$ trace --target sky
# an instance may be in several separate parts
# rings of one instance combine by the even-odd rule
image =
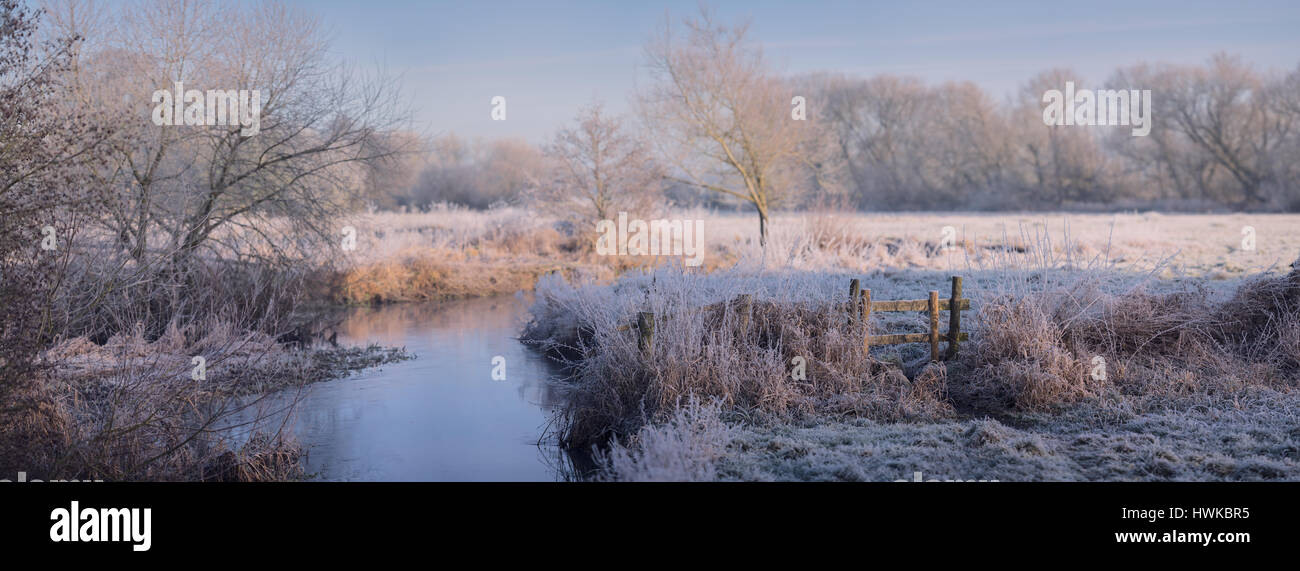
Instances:
[[[1234,1],[1212,0],[1096,2],[1035,1],[979,2],[710,1],[719,22],[750,21],[750,39],[760,44],[772,69],[789,74],[826,71],[865,76],[888,74],[915,76],[927,82],[972,81],[999,98],[1010,96],[1037,72],[1056,67],[1070,68],[1089,85],[1099,85],[1118,67],[1142,62],[1201,63],[1220,50],[1239,55],[1261,70],[1290,70],[1300,64],[1300,1]],[[586,104],[597,98],[614,112],[628,112],[631,93],[648,79],[643,64],[643,46],[667,17],[675,24],[698,12],[699,2],[657,0],[569,1],[289,0],[320,16],[336,57],[364,67],[379,67],[396,77],[415,114],[416,130],[433,135],[452,133],[473,138],[521,137],[534,143],[547,140]],[[491,120],[491,99],[496,96],[506,97],[507,120]]]

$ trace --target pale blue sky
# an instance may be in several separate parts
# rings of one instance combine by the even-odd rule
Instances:
[[[823,70],[865,75],[885,73],[916,76],[929,82],[971,80],[1000,98],[1013,92],[1036,72],[1053,67],[1071,67],[1090,83],[1102,83],[1116,67],[1140,62],[1200,63],[1219,50],[1238,54],[1262,69],[1293,69],[1300,60],[1300,1],[1271,1],[975,2],[780,2],[751,0],[709,3],[721,21],[751,18],[751,39],[762,43],[768,60],[778,70],[795,73]],[[519,136],[535,142],[545,139],[595,96],[617,111],[628,110],[628,96],[646,75],[638,71],[644,43],[668,14],[675,22],[697,12],[697,1],[503,1],[437,2],[413,0],[291,0],[322,16],[338,56],[362,65],[380,65],[399,75],[423,131],[481,137]],[[508,120],[491,121],[489,100],[496,95],[508,97]]]

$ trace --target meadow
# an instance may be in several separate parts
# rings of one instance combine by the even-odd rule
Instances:
[[[1299,216],[1242,214],[895,214],[796,213],[773,215],[767,248],[758,247],[753,216],[698,210],[672,212],[666,218],[705,220],[705,264],[697,270],[674,259],[594,255],[591,236],[561,232],[553,221],[518,210],[444,210],[417,214],[383,213],[357,219],[360,253],[343,263],[344,301],[443,299],[536,290],[536,301],[521,339],[566,366],[558,388],[568,399],[550,436],[565,447],[594,452],[602,469],[591,477],[625,480],[890,480],[911,478],[1025,480],[1219,480],[1294,479],[1300,472],[1294,457],[1300,360],[1300,275],[1289,266],[1300,252]],[[858,278],[877,300],[922,298],[932,289],[946,296],[951,275],[962,275],[973,308],[964,317],[971,339],[955,359],[931,364],[925,344],[880,346],[861,352],[862,327],[845,318],[849,279]],[[924,331],[925,315],[918,312],[875,315],[871,334]],[[640,311],[654,312],[658,322],[651,356],[644,357],[631,330]],[[807,361],[806,379],[790,374],[795,356]],[[754,300],[744,311],[729,302],[744,293]]]
[[[1054,215],[1034,216],[925,214],[898,216],[815,215],[778,217],[765,255],[744,237],[749,220],[735,216],[706,219],[710,256],[724,258],[704,272],[671,265],[627,270],[618,279],[548,276],[538,284],[538,301],[523,337],[569,365],[569,399],[557,438],[569,447],[594,447],[611,479],[872,480],[911,478],[915,472],[949,478],[1010,480],[1294,479],[1295,396],[1300,350],[1300,276],[1288,264],[1300,250],[1288,233],[1297,220],[1287,216]],[[858,277],[877,299],[915,299],[934,289],[946,296],[949,275],[962,275],[973,309],[967,322],[972,338],[954,360],[931,365],[926,345],[883,346],[861,353],[861,330],[844,317],[848,280]],[[871,321],[872,334],[925,331],[922,314],[886,314]],[[641,310],[656,314],[656,340],[651,357],[643,357],[629,326]],[[954,249],[939,246],[943,226],[962,228]],[[1241,226],[1255,228],[1255,250],[1242,249]],[[726,303],[744,293],[754,296],[748,313]],[[790,373],[795,356],[809,363],[805,380]]]
[[[1287,418],[1297,373],[1296,215],[1299,208],[1300,70],[1269,68],[1219,49],[1200,63],[1107,61],[1109,84],[1143,86],[1141,133],[1044,124],[1042,94],[1080,80],[1056,65],[1024,80],[1016,96],[1002,98],[977,81],[943,81],[814,65],[795,75],[774,66],[744,19],[721,18],[702,4],[698,14],[640,23],[636,86],[616,95],[634,103],[623,113],[596,97],[545,117],[544,131],[481,129],[460,119],[505,120],[505,94],[493,97],[492,116],[426,122],[426,89],[342,57],[317,10],[274,3],[147,2],[89,10],[80,2],[0,0],[0,92],[9,118],[0,124],[0,442],[0,469],[63,478],[126,480],[280,480],[300,477],[302,448],[275,411],[252,410],[247,439],[214,428],[274,394],[410,357],[397,347],[352,347],[345,319],[369,306],[531,293],[537,302],[519,321],[519,340],[564,368],[555,388],[567,398],[543,437],[599,461],[589,477],[619,479],[880,479],[908,464],[925,472],[972,472],[1009,479],[1267,479],[1294,475],[1294,429]],[[931,364],[922,345],[863,345],[864,336],[923,331],[926,319],[915,311],[852,319],[848,284],[855,279],[879,300],[918,299],[945,289],[954,274],[964,277],[969,340],[955,357]],[[650,228],[702,228],[703,251],[679,241],[690,257],[612,254],[596,234],[628,216]],[[250,94],[234,126],[206,103],[186,107],[183,122],[155,99],[184,84],[195,95]],[[1158,415],[1175,415],[1168,439],[1147,442]],[[1232,446],[1208,435],[1242,433]]]
[[[1193,278],[1221,282],[1272,269],[1283,269],[1300,251],[1299,216],[1284,214],[1182,214],[946,213],[866,214],[829,211],[773,215],[767,256],[756,243],[757,220],[750,214],[695,209],[674,211],[654,218],[705,220],[705,272],[731,267],[745,261],[767,268],[809,271],[880,271],[914,269],[945,271],[993,267],[1015,253],[1018,262],[1092,264],[1138,273],[1160,267],[1159,278]],[[498,294],[530,289],[540,276],[556,271],[607,279],[633,268],[652,267],[669,262],[670,257],[649,260],[634,256],[598,256],[594,250],[594,235],[558,228],[555,220],[518,207],[478,211],[445,206],[421,213],[379,212],[346,220],[358,230],[357,249],[339,262],[345,278],[333,295],[340,302],[409,301]],[[1243,228],[1251,228],[1254,249],[1243,249]],[[945,227],[952,228],[952,247],[944,247]]]
[[[398,348],[333,347],[329,306],[424,302],[535,292],[535,305],[521,320],[520,341],[555,360],[566,371],[553,388],[565,401],[543,439],[597,459],[597,470],[578,477],[630,480],[894,480],[920,473],[955,479],[1293,479],[1297,370],[1300,359],[1300,286],[1288,263],[1300,252],[1297,215],[1031,214],[799,212],[773,214],[767,247],[760,247],[752,214],[694,209],[662,213],[662,218],[704,221],[704,264],[692,269],[673,256],[599,256],[594,233],[518,207],[482,211],[442,205],[425,213],[376,212],[339,218],[332,226],[355,228],[356,247],[306,251],[313,269],[287,274],[222,272],[220,279],[196,275],[211,299],[250,305],[273,298],[303,309],[293,321],[246,310],[240,323],[216,316],[199,325],[160,324],[156,333],[128,287],[109,288],[72,314],[89,333],[101,322],[127,331],[96,339],[93,334],[65,338],[42,353],[51,380],[28,391],[35,412],[7,423],[26,444],[9,454],[52,472],[115,479],[279,479],[300,477],[299,448],[281,427],[267,426],[263,439],[238,444],[205,427],[237,414],[270,417],[261,396],[403,358]],[[862,326],[845,318],[849,279],[857,279],[879,300],[924,298],[931,289],[946,295],[951,275],[962,275],[972,306],[963,326],[972,336],[955,359],[931,365],[926,344],[876,346],[861,352]],[[871,334],[925,331],[924,313],[876,313]],[[661,316],[651,357],[643,357],[631,328],[641,310]],[[92,263],[76,273],[87,283],[127,282]],[[231,233],[219,239],[256,254],[258,239]],[[205,355],[205,379],[195,383],[193,355]],[[795,356],[807,363],[801,380],[790,374]],[[1098,356],[1106,362],[1106,379],[1092,378]],[[729,301],[752,295],[744,314]],[[285,279],[304,293],[287,297]]]

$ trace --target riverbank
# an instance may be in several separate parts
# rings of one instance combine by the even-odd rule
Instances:
[[[582,275],[609,280],[619,268],[598,262],[591,246],[580,236],[569,236],[555,229],[550,221],[518,209],[507,208],[489,211],[446,209],[425,213],[380,213],[348,222],[357,232],[355,247],[329,269],[331,275],[321,281],[315,295],[335,303],[347,305],[435,301],[501,295],[532,290],[540,276],[556,272],[572,277]]]
[[[917,298],[945,286],[946,274],[921,270],[879,271],[864,275],[817,272],[730,271],[706,275],[668,270],[626,278],[611,286],[543,280],[525,339],[569,361],[569,399],[555,437],[567,446],[605,448],[605,479],[861,480],[906,478],[915,471],[961,479],[1038,480],[1239,480],[1300,478],[1300,465],[1291,453],[1299,443],[1295,413],[1300,395],[1300,270],[1218,282],[1198,278],[1162,279],[1159,266],[1144,274],[1100,268],[1021,268],[966,271],[966,293],[974,310],[962,328],[972,334],[956,359],[924,366],[929,347],[901,345],[860,350],[861,328],[843,313],[848,278],[860,277],[877,299]],[[925,329],[918,315],[895,314],[871,323],[875,333]],[[648,353],[627,325],[640,310],[655,313],[655,335]],[[750,304],[728,304],[742,294],[753,296]]]
[[[411,358],[403,348],[367,347],[287,346],[264,334],[245,331],[228,324],[214,323],[202,328],[169,328],[163,336],[149,341],[139,329],[131,335],[115,335],[101,345],[82,337],[62,341],[41,354],[40,373],[13,396],[14,405],[0,413],[0,428],[6,435],[0,457],[35,478],[119,481],[276,481],[303,477],[301,446],[272,417],[279,411],[290,409],[294,402],[280,403],[272,410],[262,399],[271,392],[301,389],[312,383],[345,377],[358,371]],[[228,434],[213,429],[240,416],[246,434],[235,443]]]
[[[1300,479],[1300,468],[1292,452],[1300,429],[1300,399],[1293,394],[1264,391],[1239,407],[1203,407],[1147,413],[1121,413],[1087,405],[1056,413],[914,422],[885,423],[859,417],[810,416],[787,422],[725,421],[696,413],[685,413],[690,422],[670,421],[645,428],[628,447],[618,446],[597,477],[622,481],[924,481],[1292,481]]]
[[[1005,481],[1259,481],[1300,479],[1300,465],[1294,456],[1295,434],[1300,433],[1300,399],[1293,393],[1261,391],[1240,406],[1195,407],[1148,413],[1117,413],[1104,407],[1081,406],[1056,414],[1018,415],[996,419],[988,417],[927,423],[878,423],[865,418],[811,419],[788,424],[744,425],[727,444],[714,469],[719,480],[751,481],[912,481],[919,472],[922,480]]]

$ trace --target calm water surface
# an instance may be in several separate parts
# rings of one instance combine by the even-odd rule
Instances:
[[[549,362],[517,341],[530,300],[522,295],[426,304],[412,304],[350,309],[338,330],[340,344],[404,346],[417,358],[364,371],[352,377],[311,385],[296,410],[294,434],[308,450],[307,470],[321,480],[420,481],[550,481],[563,478],[564,455],[555,445],[537,445],[557,398],[545,381],[557,372]],[[493,357],[506,358],[506,381],[491,380]]]

